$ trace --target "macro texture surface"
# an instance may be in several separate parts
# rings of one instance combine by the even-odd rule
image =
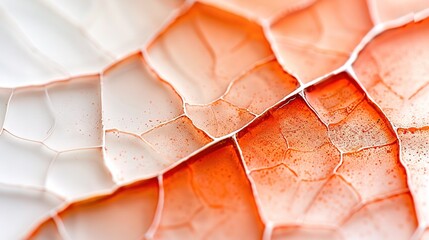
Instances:
[[[128,240],[147,239],[377,239],[429,240],[429,0],[186,0],[0,0],[0,239]]]

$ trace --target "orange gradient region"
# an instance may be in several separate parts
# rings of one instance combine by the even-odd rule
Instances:
[[[90,0],[0,0],[0,239],[69,240],[318,240],[429,240],[429,0]]]
[[[154,179],[121,188],[111,194],[77,202],[70,205],[53,217],[42,224],[39,229],[32,233],[29,239],[112,239],[140,239],[146,236],[150,230],[157,212],[159,195],[159,185],[155,178]]]
[[[402,158],[410,175],[409,181],[410,189],[414,194],[422,228],[428,228],[429,218],[429,207],[428,203],[429,189],[426,173],[429,167],[428,157],[429,155],[427,126],[429,126],[428,104],[429,98],[429,52],[428,48],[429,42],[425,40],[429,37],[429,20],[410,23],[402,27],[386,31],[374,39],[362,52],[353,67],[359,79],[365,87],[370,95],[382,108],[394,126],[399,128],[398,133],[402,148]]]
[[[417,228],[417,221],[412,198],[408,188],[406,172],[400,161],[398,142],[393,131],[386,122],[385,118],[370,102],[354,80],[343,73],[305,91],[309,104],[301,97],[296,97],[272,112],[264,119],[240,134],[238,141],[243,153],[245,164],[256,187],[256,197],[261,203],[262,216],[275,227],[273,233],[274,239],[307,239],[314,235],[327,238],[368,239],[398,238],[407,239],[412,236]]]
[[[261,239],[263,226],[258,214],[250,185],[244,171],[242,163],[236,150],[229,141],[203,152],[201,157],[193,158],[164,175],[164,191],[165,197],[158,229],[155,234],[155,239]]]
[[[196,4],[187,12],[181,16],[154,40],[148,49],[148,62],[159,77],[172,85],[183,98],[186,104],[185,111],[196,126],[214,138],[223,136],[241,128],[258,114],[290,93],[298,87],[298,82],[283,70],[277,62],[265,37],[262,28],[255,23],[238,16],[214,7]],[[193,50],[188,49],[191,44]]]
[[[406,15],[412,15],[421,11],[429,7],[429,1],[423,0],[409,0],[405,1],[389,0],[368,0],[368,3],[373,21],[376,23],[380,23],[384,22],[402,17]]]
[[[216,5],[225,9],[229,9],[230,11],[238,13],[249,18],[252,18],[260,20],[269,20],[275,18],[284,14],[288,14],[297,10],[308,6],[314,3],[314,0],[272,0],[268,1],[262,0],[198,0],[201,2],[213,5]]]
[[[338,0],[321,0],[308,7],[285,16],[272,24],[270,28],[269,32],[273,39],[272,43],[278,57],[284,68],[293,75],[305,83],[325,75],[345,64],[350,54],[370,29],[372,25],[365,0],[346,1]]]

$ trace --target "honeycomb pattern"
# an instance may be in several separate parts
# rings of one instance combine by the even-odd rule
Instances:
[[[398,1],[392,0],[268,0],[125,0],[121,1],[79,0],[1,0],[0,5],[0,210],[0,239],[307,239],[429,239],[429,41],[429,2],[425,0]]]

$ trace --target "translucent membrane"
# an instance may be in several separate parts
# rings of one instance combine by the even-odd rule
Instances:
[[[338,68],[344,64],[352,51],[371,27],[372,25],[367,8],[366,1],[362,0],[352,1],[347,2],[339,0],[322,0],[316,2],[309,7],[295,12],[284,17],[273,23],[270,28],[273,39],[273,45],[277,49],[276,53],[285,69],[303,82],[308,82],[326,74]]]
[[[184,4],[184,0],[126,0],[118,2],[113,1],[105,2],[100,2],[96,0],[83,1],[81,0],[74,1],[60,0],[48,0],[49,4],[56,10],[61,13],[63,17],[74,23],[78,28],[84,30],[85,34],[97,45],[105,51],[116,57],[121,57],[142,47],[149,38],[156,33],[172,12],[176,11],[180,6]]]
[[[0,189],[0,209],[2,213],[0,217],[0,222],[2,226],[9,226],[2,230],[2,236],[6,239],[16,239],[23,238],[28,230],[34,228],[35,223],[40,222],[43,218],[47,216],[50,211],[52,211],[62,203],[62,200],[55,196],[47,192],[39,191],[36,189],[27,188],[12,186],[5,186],[3,183]]]
[[[355,1],[325,0],[278,1],[244,0],[163,0],[85,1],[49,0],[28,2],[17,0],[5,0],[0,3],[0,211],[0,239],[386,239],[425,239],[429,237],[429,172],[428,63],[429,24],[426,1],[359,0]]]
[[[29,3],[21,0],[16,1],[8,0],[0,4],[2,10],[0,14],[0,40],[1,44],[0,68],[2,75],[0,86],[9,87],[23,86],[46,83],[60,79],[83,74],[94,74],[99,72],[115,61],[135,51],[144,46],[166,21],[170,17],[184,4],[184,0],[126,0],[118,2],[100,2],[96,0],[83,1],[79,0],[74,1],[60,0],[33,1]]]
[[[429,36],[429,19],[414,23],[410,23],[400,28],[389,30],[381,34],[368,44],[360,54],[353,66],[359,80],[364,86],[368,92],[386,113],[387,116],[395,126],[403,128],[414,127],[421,127],[429,125],[429,115],[427,114],[427,102],[429,98],[429,78],[429,63],[428,59],[429,55],[429,44],[426,40]]]
[[[258,195],[261,200],[261,207],[264,214],[270,220],[280,224],[296,224],[303,216],[311,204],[311,199],[314,197],[340,161],[340,153],[329,141],[326,128],[301,98],[297,98],[274,112],[264,121],[244,133],[238,140],[242,150],[245,163],[255,184]]]
[[[102,83],[103,99],[103,114],[105,121],[105,129],[115,129],[130,132],[136,134],[141,134],[165,122],[172,120],[183,113],[181,97],[172,89],[170,85],[157,79],[144,64],[141,54],[135,54],[128,57],[115,65],[108,71],[103,74]]]
[[[102,190],[106,190],[112,188],[114,184],[110,173],[103,163],[102,148],[94,148],[92,149],[85,149],[66,152],[58,154],[55,160],[50,165],[49,173],[46,178],[46,188],[68,199],[74,199],[87,196],[90,193],[98,192]]]
[[[54,83],[38,87],[19,88],[12,90],[2,89],[4,101],[9,94],[4,117],[3,129],[0,136],[1,164],[0,185],[5,188],[1,200],[2,212],[6,213],[2,225],[7,222],[16,227],[9,227],[7,231],[2,232],[1,236],[9,239],[22,238],[28,229],[57,208],[66,200],[71,201],[78,198],[90,196],[97,192],[108,190],[114,186],[110,173],[104,165],[102,150],[101,102],[99,78],[95,76],[89,76]],[[14,221],[7,220],[7,215],[13,215]]]
[[[149,62],[162,78],[171,83],[189,104],[206,104],[215,100],[223,95],[231,81],[245,73],[266,58],[272,56],[270,47],[263,34],[261,27],[254,23],[222,10],[196,3],[187,13],[180,17],[153,41],[148,50],[150,60]]]
[[[139,183],[128,187],[122,188],[109,195],[86,201],[77,202],[69,206],[52,219],[46,222],[43,229],[32,234],[31,239],[43,239],[44,235],[49,237],[60,236],[61,239],[67,238],[76,239],[90,239],[99,238],[118,239],[122,238],[129,239],[134,239],[143,237],[149,229],[151,225],[156,212],[158,201],[159,188],[156,180]]]
[[[233,238],[259,239],[262,234],[263,226],[259,218],[253,196],[241,162],[236,151],[230,143],[204,151],[204,156],[191,159],[186,163],[167,173],[164,177],[164,191],[165,197],[159,227],[156,231],[155,238],[160,239],[185,238],[192,239],[218,239]]]
[[[299,225],[310,230],[295,229],[279,230],[279,235],[284,234],[302,238],[308,237],[320,231],[330,237],[341,235],[359,237],[358,232],[364,232],[371,238],[384,238],[392,234],[390,227],[394,225],[402,226],[394,231],[405,238],[412,235],[417,226],[413,204],[410,197],[404,168],[399,161],[399,148],[395,136],[383,117],[369,101],[358,85],[345,74],[341,74],[311,88],[305,93],[315,111],[311,110],[303,98],[297,97],[274,111],[258,124],[246,131],[238,140],[251,178],[255,184],[257,195],[261,202],[261,214],[274,223],[282,225]],[[397,217],[387,219],[377,224],[378,230],[372,229],[373,225],[367,225],[366,220],[380,215],[392,215]],[[325,124],[319,120],[317,114],[322,114]],[[359,104],[355,104],[354,98],[361,99]],[[407,216],[407,220],[397,218]],[[327,228],[334,231],[323,231]],[[349,95],[356,96],[349,99]]]
[[[33,47],[47,58],[57,64],[54,64],[68,74],[75,75],[90,73],[94,73],[109,63],[110,57],[95,45],[76,27],[51,8],[43,3],[38,1],[28,2],[7,0],[2,2],[1,7],[10,15],[10,21],[14,23],[20,29],[22,29],[23,36],[30,40]]]
[[[362,52],[354,65],[354,68],[359,79],[374,99],[385,111],[387,116],[398,129],[399,138],[401,145],[401,157],[408,171],[410,189],[413,194],[418,214],[422,227],[426,227],[429,219],[429,208],[427,204],[429,190],[426,177],[426,170],[429,166],[427,159],[429,153],[427,128],[429,121],[427,112],[429,95],[428,87],[428,70],[429,64],[428,60],[429,52],[427,48],[428,44],[426,40],[429,36],[429,20],[422,21],[408,24],[400,28],[389,30],[374,39]]]

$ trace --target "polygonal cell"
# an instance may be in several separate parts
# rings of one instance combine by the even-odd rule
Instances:
[[[200,156],[193,158],[167,173],[164,177],[164,186],[165,196],[164,205],[161,217],[160,225],[155,234],[155,239],[261,239],[263,227],[258,214],[249,183],[243,169],[239,158],[232,145],[228,144],[209,149]]]
[[[289,148],[297,151],[306,152],[310,152],[318,149],[328,142],[326,126],[322,123],[301,97],[297,97],[281,107],[279,110],[272,113],[273,116],[277,121],[281,131],[282,136],[281,137],[285,139]]]
[[[6,184],[30,186],[44,187],[49,166],[55,157],[56,153],[47,148],[43,145],[41,143],[28,141],[18,138],[12,135],[7,131],[3,131],[0,136],[0,152],[2,153],[0,156],[0,183]]]
[[[78,148],[100,146],[102,142],[101,104],[100,87],[100,83],[98,77],[84,77],[63,82],[53,83],[46,88],[51,101],[56,123],[55,128],[45,143],[49,146],[57,150],[66,150]]]
[[[14,91],[9,104],[6,118],[3,127],[15,135],[20,137],[36,141],[44,141],[53,132],[55,125],[55,117],[52,111],[50,100],[45,88],[25,88],[21,89],[18,89]]]
[[[210,136],[217,137],[221,137],[239,129],[252,120],[255,116],[250,113],[245,109],[241,109],[223,100],[219,100],[209,105],[186,105],[187,114],[192,121],[195,125],[195,126],[209,134]]]
[[[112,194],[74,203],[58,214],[64,225],[64,231],[70,239],[107,239],[111,240],[122,239],[139,239],[143,238],[150,227],[155,216],[158,202],[159,188],[155,179],[149,181],[140,183],[119,189]],[[48,239],[53,238],[50,235]],[[39,228],[44,227],[42,224]]]
[[[341,177],[335,176],[327,181],[314,198],[305,213],[305,222],[310,224],[319,225],[327,225],[333,227],[338,226],[343,220],[347,218],[353,208],[359,205],[360,197],[353,187]]]
[[[344,235],[349,239],[410,239],[417,227],[417,221],[414,209],[412,197],[408,194],[400,194],[373,202],[365,205],[359,209],[352,215],[350,217],[341,228]]]
[[[402,129],[398,130],[399,137],[401,145],[401,156],[409,175],[409,182],[408,182],[410,190],[413,194],[415,204],[422,222],[429,223],[429,150],[429,129],[425,128],[420,129]]]
[[[271,167],[266,169],[254,170],[250,173],[250,177],[254,180],[257,191],[257,195],[260,199],[264,216],[270,220],[276,222],[286,222],[290,221],[297,215],[292,212],[297,208],[290,207],[294,201],[295,195],[299,187],[299,180],[295,173],[289,169],[286,165],[282,164],[277,166]],[[276,195],[277,201],[272,198]],[[282,215],[278,213],[283,212]]]
[[[294,227],[278,227],[274,229],[272,236],[272,240],[282,240],[286,239],[291,240],[338,240],[343,239],[340,234],[338,234],[335,230],[319,228],[315,227],[314,228]]]
[[[217,5],[222,8],[227,9],[230,11],[239,13],[246,16],[261,19],[269,19],[277,16],[280,14],[284,14],[295,11],[298,9],[303,8],[313,3],[313,0],[273,0],[269,1],[257,0],[198,0],[208,4]]]
[[[353,66],[359,80],[367,90],[369,94],[380,106],[395,126],[403,128],[414,127],[421,127],[429,125],[429,116],[427,113],[427,103],[429,99],[429,43],[427,40],[429,37],[429,19],[424,21],[413,23],[394,29],[386,31],[374,38],[365,48],[360,54]]]
[[[61,72],[56,65],[51,62],[39,52],[35,52],[30,41],[20,32],[15,27],[12,20],[7,17],[6,12],[2,11],[0,14],[0,52],[2,53],[0,56],[0,73],[2,77],[0,79],[0,86],[5,87],[13,87],[44,83],[54,79],[63,78],[68,75]]]
[[[314,180],[325,179],[333,170],[337,166],[339,162],[339,150],[329,143],[325,143],[313,151],[304,151],[291,149],[285,157],[284,163],[292,169],[299,175],[301,179],[306,180]],[[317,161],[323,161],[323,164]]]
[[[102,79],[103,103],[103,117],[105,125],[105,129],[117,129],[123,131],[128,131],[136,134],[140,134],[144,132],[176,117],[183,113],[182,103],[180,98],[168,84],[154,77],[144,65],[141,54],[135,54],[120,62],[104,73]]]
[[[144,134],[142,136],[153,148],[157,152],[161,153],[160,157],[162,157],[165,161],[172,162],[185,157],[209,143],[211,140],[205,133],[194,126],[189,118],[185,117],[181,117],[155,128]]]
[[[224,11],[197,3],[193,5],[191,9],[173,23],[160,35],[154,41],[149,47],[148,52],[149,57],[148,62],[161,77],[172,84],[189,104],[207,104],[219,98],[225,93],[230,82],[252,69],[254,65],[272,55],[270,47],[264,37],[261,27],[254,23]]]
[[[112,59],[95,44],[76,27],[64,17],[42,2],[38,1],[33,1],[29,2],[21,0],[17,1],[13,0],[6,0],[1,2],[1,6],[9,15],[12,21],[21,29],[23,34],[31,41],[33,49],[45,56],[55,64],[72,75],[78,75],[98,72],[108,64]]]
[[[381,197],[395,193],[407,191],[407,178],[405,170],[399,160],[399,148],[397,142],[393,143],[393,144],[380,147],[374,147],[365,149],[357,152],[345,154],[343,157],[343,164],[338,168],[337,172],[345,178],[360,194],[364,201],[366,201]]]
[[[258,0],[196,0],[208,5],[180,0],[127,0],[116,2],[47,0],[32,2],[5,0],[0,5],[3,10],[0,14],[0,86],[11,88],[0,90],[0,125],[5,127],[0,136],[0,186],[0,239],[20,239],[43,217],[51,215],[30,237],[36,239],[112,239],[173,238],[258,239],[262,237],[263,226],[254,199],[260,204],[261,216],[268,221],[263,237],[294,239],[410,239],[417,226],[414,199],[421,226],[418,238],[429,221],[427,181],[428,127],[427,105],[428,99],[427,45],[428,20],[384,32],[367,45],[354,65],[358,78],[398,129],[402,157],[410,173],[409,182],[414,200],[408,190],[406,173],[399,160],[399,145],[387,119],[348,75],[340,74],[306,90],[305,95],[318,117],[300,97],[270,111],[238,134],[238,145],[235,151],[229,138],[160,176],[166,182],[158,185],[155,179],[127,186],[103,196],[72,204],[55,216],[63,197],[71,199],[99,194],[116,183],[126,184],[163,173],[165,169],[207,145],[215,137],[222,137],[240,128],[298,88],[299,83],[278,64],[270,49],[276,49],[284,68],[304,82],[324,75],[344,64],[353,49],[372,25],[365,0],[346,2],[339,0],[262,1]],[[368,0],[374,23],[384,22],[428,6],[423,1],[413,0],[406,4],[389,0]],[[141,47],[152,69],[148,69],[140,52],[125,58],[102,73],[103,98],[102,102],[98,77],[81,78],[40,87],[18,88],[90,72],[98,73],[115,59]],[[264,25],[277,20],[266,32],[274,43],[271,47],[265,39],[261,27],[247,19],[255,19]],[[183,10],[182,15],[165,29],[158,29],[177,9]],[[157,30],[158,35],[148,47],[144,45]],[[102,108],[105,127],[105,145],[102,139]],[[105,148],[104,160],[114,179],[104,165],[101,146]],[[244,168],[239,158],[238,150],[242,150]]]
[[[311,201],[325,183],[327,178],[333,174],[334,170],[340,162],[340,153],[329,141],[326,128],[301,98],[296,98],[271,113],[272,114],[254,126],[248,127],[244,133],[239,135],[238,141],[242,149],[244,160],[255,183],[258,194],[262,202],[261,206],[263,211],[269,219],[277,223],[296,223],[296,218],[302,218]]]
[[[306,88],[306,97],[308,101],[317,111],[322,121],[328,124],[336,124],[343,120],[365,99],[365,94],[358,85],[345,74],[341,74],[331,77],[331,80],[325,81],[313,87]]]
[[[255,68],[233,82],[232,83],[230,88],[223,98],[227,101],[236,106],[247,110],[255,114],[259,114],[276,103],[296,89],[299,85],[296,79],[284,71],[277,61],[271,59],[270,61],[257,66]]]
[[[46,188],[68,199],[75,199],[99,192],[111,189],[114,185],[110,174],[105,166],[104,167],[101,147],[100,148],[90,149],[76,150],[59,153],[58,155],[52,163],[47,174]]]
[[[317,117],[301,98],[297,98],[284,105],[279,109],[272,112],[272,116],[262,120],[262,122],[247,129],[241,134],[238,140],[243,149],[244,159],[249,170],[273,166],[283,163],[294,170],[301,177],[307,179],[313,179],[326,178],[328,173],[330,173],[339,162],[339,153],[330,143],[328,138],[326,126],[321,123]]]
[[[282,164],[277,166],[259,170],[255,170],[250,173],[250,176],[254,181],[256,189],[256,197],[260,199],[261,204],[262,214],[269,220],[275,223],[288,224],[297,224],[303,218],[306,211],[309,207],[311,202],[316,196],[326,181],[327,180],[315,181],[303,181],[290,169],[286,165]]]
[[[429,7],[429,2],[426,0],[410,0],[406,1],[388,0],[369,0],[368,3],[370,10],[371,15],[374,22],[376,24],[396,19],[405,15],[414,14]]]
[[[396,140],[392,130],[387,121],[374,107],[368,100],[363,100],[344,121],[329,126],[329,130],[332,142],[341,150],[344,152],[350,152],[369,147],[378,146],[391,143]]]
[[[278,51],[276,53],[284,68],[303,82],[308,82],[314,79],[322,76],[336,69],[345,63],[353,49],[355,48],[362,38],[372,26],[365,0],[350,1],[334,0],[321,0],[306,8],[288,15],[272,25],[270,30],[273,36],[274,40],[273,44]]]
[[[344,74],[340,74],[329,79],[324,83],[314,86],[305,92],[310,103],[315,110],[328,125],[330,139],[334,145],[344,152],[353,152],[363,148],[380,146],[392,143],[397,140],[386,118],[380,112],[375,105],[370,102],[364,95],[362,91],[355,83],[353,79]]]
[[[0,239],[22,239],[30,229],[45,217],[62,203],[61,200],[57,198],[45,191],[40,191],[27,188],[10,187],[3,185],[0,188],[0,213],[0,224],[2,227],[0,234]]]
[[[116,131],[108,131],[106,134],[106,141],[105,146],[106,152],[106,156],[105,160],[108,167],[112,173],[115,182],[128,182],[140,178],[145,178],[156,175],[174,162],[164,158],[159,151],[163,149],[157,150],[154,147],[139,136]]]
[[[110,53],[117,57],[121,57],[142,47],[147,40],[158,31],[161,26],[184,2],[184,0],[129,0],[101,2],[94,0],[66,1],[68,0],[48,0],[49,3],[66,17],[69,17],[80,29],[86,33],[99,45]]]
[[[32,233],[31,234],[27,239],[36,240],[44,240],[48,239],[53,240],[63,240],[65,237],[62,236],[54,220],[50,219],[46,221],[34,232]]]
[[[252,124],[251,126],[246,128],[240,132],[238,140],[243,152],[245,165],[249,171],[277,166],[282,163],[288,151],[288,144],[286,140],[283,136],[276,118],[269,116],[265,117],[259,120],[257,125]]]

